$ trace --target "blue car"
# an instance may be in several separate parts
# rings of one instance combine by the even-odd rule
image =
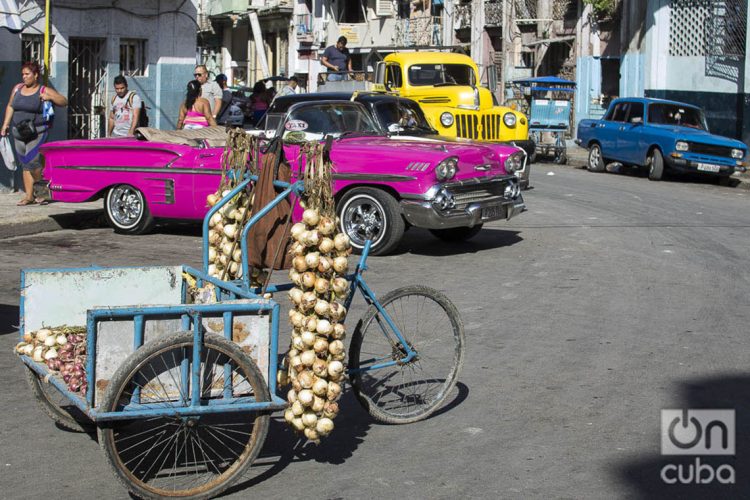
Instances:
[[[649,180],[661,180],[665,170],[706,174],[727,177],[736,171],[745,171],[747,148],[743,142],[709,133],[702,109],[689,104],[659,99],[635,98],[620,98],[612,101],[602,120],[583,119],[578,125],[576,144],[589,150],[587,168],[592,171],[601,172],[610,161],[647,168]]]

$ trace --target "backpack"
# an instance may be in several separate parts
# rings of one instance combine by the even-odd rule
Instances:
[[[142,104],[138,118],[138,121],[135,128],[145,127],[149,127],[149,118],[147,112],[148,107],[145,105],[145,101],[142,100]],[[126,104],[129,109],[133,110],[132,102],[136,93],[135,91],[129,91],[127,100]],[[118,95],[112,96],[111,105],[112,107],[116,99]]]

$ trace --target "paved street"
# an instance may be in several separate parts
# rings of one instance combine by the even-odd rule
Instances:
[[[387,426],[374,423],[347,392],[334,434],[319,446],[300,444],[283,422],[274,421],[260,459],[248,479],[231,490],[230,498],[411,498],[571,498],[748,497],[750,493],[750,418],[748,357],[750,213],[750,192],[701,182],[650,182],[642,177],[593,173],[566,167],[535,165],[531,190],[524,194],[529,210],[509,223],[493,223],[469,244],[441,245],[424,230],[410,230],[396,255],[371,258],[368,282],[379,294],[406,284],[420,283],[444,290],[462,313],[467,335],[467,357],[452,403],[430,420],[405,426]],[[95,437],[61,431],[32,402],[21,364],[10,351],[17,341],[20,268],[200,263],[198,226],[180,226],[142,237],[117,236],[108,229],[66,230],[0,241],[0,374],[0,487],[4,498],[129,498],[106,466]],[[705,458],[702,463],[729,463],[735,468],[737,485],[665,485],[659,475],[665,463],[692,463],[695,457],[677,458],[660,456],[660,410],[668,408],[732,408],[737,410],[737,458]]]

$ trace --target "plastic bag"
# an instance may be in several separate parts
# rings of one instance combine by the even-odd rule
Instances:
[[[3,161],[5,165],[9,170],[14,171],[16,170],[17,166],[14,155],[14,151],[9,134],[0,138],[0,156],[2,156]]]

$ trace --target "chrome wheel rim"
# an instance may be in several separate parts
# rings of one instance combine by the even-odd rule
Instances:
[[[143,201],[142,196],[139,191],[129,186],[116,186],[110,193],[108,201],[109,212],[114,222],[119,226],[124,228],[128,228],[137,224],[143,216]]]
[[[342,222],[344,231],[349,237],[353,245],[357,247],[364,247],[366,240],[370,239],[373,245],[377,244],[382,238],[385,233],[386,223],[384,211],[381,205],[374,200],[368,197],[354,198],[346,206],[343,213]]]

